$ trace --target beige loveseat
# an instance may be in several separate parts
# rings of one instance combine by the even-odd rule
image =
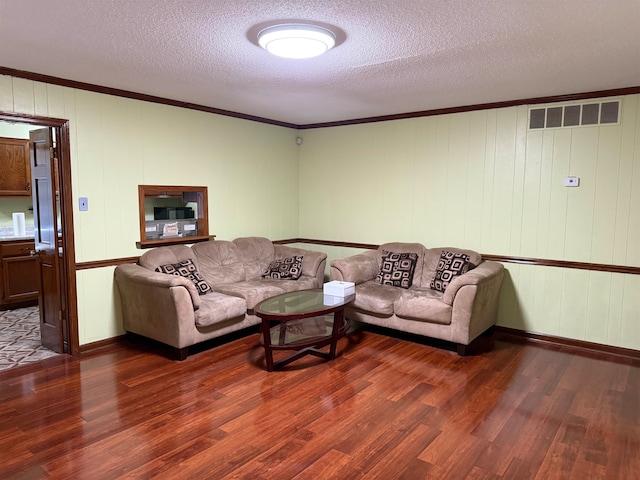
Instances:
[[[190,247],[183,245],[158,247],[143,254],[137,264],[118,265],[115,270],[115,281],[121,300],[124,331],[144,336],[174,347],[178,359],[187,358],[189,346],[257,324],[261,321],[252,313],[255,305],[264,299],[287,292],[322,287],[326,262],[326,254],[272,243],[268,238],[248,237],[227,241],[220,240],[198,243]],[[263,274],[273,261],[302,255],[299,279],[262,278]],[[156,268],[174,265],[190,260],[206,283],[199,286],[207,292],[201,295],[194,281],[179,275],[157,272]]]
[[[478,336],[495,324],[497,317],[499,293],[504,271],[502,264],[483,260],[478,252],[453,248],[427,248],[417,243],[387,243],[374,250],[331,262],[331,278],[335,280],[355,282],[356,300],[345,312],[349,319],[411,333],[440,339],[455,343],[459,354],[465,356],[467,346]],[[384,252],[409,253],[417,255],[411,286],[407,288],[376,283],[376,276],[380,273]],[[442,292],[431,288],[443,250],[468,256],[468,272],[454,278]]]

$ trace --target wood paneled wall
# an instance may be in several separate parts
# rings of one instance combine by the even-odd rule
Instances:
[[[304,130],[300,164],[300,237],[380,244],[389,241],[417,241],[429,246],[459,246],[490,254],[633,266],[640,267],[640,95],[622,96],[621,124],[615,125],[528,131],[528,108],[523,106],[350,126]],[[510,264],[501,295],[500,325],[531,331],[640,350],[640,276]],[[563,187],[565,176],[580,176],[579,188]],[[350,249],[326,248],[329,255],[343,255]]]
[[[70,123],[76,254],[76,263],[140,255],[135,245],[139,235],[137,185],[142,184],[183,185],[208,185],[210,233],[223,240],[248,235],[260,235],[272,238],[296,238],[298,229],[298,149],[295,130],[261,123],[53,85],[0,75],[0,111],[69,119]],[[123,334],[115,302],[112,267],[77,272],[80,345]],[[77,197],[88,197],[89,211],[77,211]]]
[[[617,125],[536,131],[527,130],[527,106],[522,106],[366,124],[297,131],[285,128],[0,75],[0,110],[70,119],[73,197],[89,196],[89,212],[74,211],[77,262],[87,262],[140,255],[135,246],[137,232],[137,184],[208,184],[211,233],[223,239],[246,235],[263,235],[272,238],[314,238],[374,244],[390,241],[418,241],[430,246],[462,246],[490,254],[640,266],[640,95],[622,96],[622,121]],[[504,326],[640,350],[640,276],[509,264],[502,294],[499,324]],[[112,266],[77,272],[81,345],[122,333],[112,282]],[[354,253],[355,249],[314,246],[334,259]],[[562,186],[562,179],[570,174],[581,177],[581,187],[570,189]],[[298,134],[305,140],[299,148],[294,141]]]

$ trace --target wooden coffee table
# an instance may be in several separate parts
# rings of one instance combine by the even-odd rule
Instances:
[[[264,346],[267,372],[280,368],[308,354],[314,355],[327,360],[335,359],[337,343],[340,338],[344,337],[349,327],[349,322],[344,315],[344,308],[355,300],[355,295],[342,298],[324,295],[322,289],[314,289],[285,293],[262,301],[254,309],[255,313],[261,320],[261,344]],[[273,359],[273,351],[294,350],[292,354],[276,362]],[[329,345],[329,351],[319,350]],[[272,322],[277,322],[276,326],[271,326]]]

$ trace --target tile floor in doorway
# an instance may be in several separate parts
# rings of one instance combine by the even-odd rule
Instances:
[[[23,365],[55,356],[58,354],[44,347],[40,343],[39,311],[38,306],[5,311],[0,311],[0,371]]]

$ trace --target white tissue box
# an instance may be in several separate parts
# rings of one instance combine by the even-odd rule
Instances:
[[[352,282],[336,281],[332,281],[324,284],[323,289],[323,294],[328,295],[342,297],[346,297],[355,293],[355,284]]]
[[[342,297],[324,294],[323,297],[323,305],[328,306],[333,306],[344,302],[345,298],[346,297]]]

